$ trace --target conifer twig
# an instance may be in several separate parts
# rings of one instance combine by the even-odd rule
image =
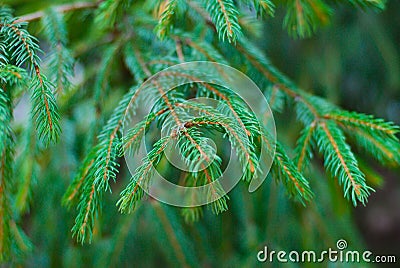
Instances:
[[[96,2],[78,2],[70,4],[66,4],[57,6],[54,8],[56,12],[64,13],[77,10],[91,8],[97,8],[98,6],[102,1],[98,1]],[[20,22],[29,22],[34,21],[40,19],[45,15],[45,11],[39,11],[20,16],[15,22],[17,23]]]

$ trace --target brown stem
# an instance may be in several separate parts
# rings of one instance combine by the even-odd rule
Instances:
[[[92,8],[97,8],[99,5],[101,1],[97,1],[99,2],[76,2],[76,3],[60,5],[55,7],[55,11],[57,12],[64,13],[81,9]],[[44,11],[38,11],[31,13],[27,14],[20,17],[14,22],[29,22],[37,20],[43,17],[45,13]]]

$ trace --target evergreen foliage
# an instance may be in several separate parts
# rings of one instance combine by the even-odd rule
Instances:
[[[283,185],[289,197],[307,205],[311,200],[321,198],[314,193],[309,174],[315,164],[312,159],[317,152],[323,157],[326,172],[337,180],[343,191],[342,195],[354,204],[365,204],[373,190],[364,176],[349,140],[376,158],[381,164],[400,165],[399,127],[389,122],[361,113],[346,111],[300,88],[277,69],[247,35],[246,26],[241,22],[242,16],[250,11],[262,19],[273,15],[277,6],[284,6],[286,13],[283,23],[290,34],[300,37],[310,36],[318,27],[328,24],[334,7],[330,1],[297,0],[279,1],[260,0],[248,1],[217,0],[189,1],[176,0],[135,2],[106,0],[95,3],[72,3],[17,18],[8,7],[0,7],[0,242],[1,261],[5,261],[29,248],[29,243],[18,227],[19,221],[28,209],[33,180],[40,164],[52,163],[53,159],[37,160],[43,151],[52,152],[58,147],[46,146],[57,142],[63,125],[63,131],[79,131],[68,129],[68,122],[81,119],[70,114],[72,103],[81,103],[80,99],[88,100],[93,106],[88,133],[79,143],[78,149],[68,149],[76,155],[73,179],[64,195],[63,204],[70,208],[76,208],[76,217],[72,232],[79,242],[92,241],[98,231],[95,224],[100,217],[106,192],[111,192],[114,183],[126,176],[126,167],[120,162],[126,151],[135,155],[144,135],[152,127],[158,127],[172,119],[182,127],[155,141],[142,163],[120,192],[119,199],[116,203],[120,212],[130,213],[136,210],[145,193],[139,182],[148,182],[156,169],[165,167],[164,151],[168,143],[175,139],[185,159],[200,166],[207,164],[195,159],[215,157],[209,166],[193,174],[182,172],[183,180],[190,186],[204,185],[217,179],[223,171],[223,155],[219,155],[207,144],[204,129],[222,134],[237,151],[243,173],[242,181],[247,184],[258,175],[258,162],[260,141],[265,140],[270,144],[268,133],[260,127],[254,115],[240,98],[229,90],[212,84],[196,83],[182,86],[166,94],[157,84],[145,92],[141,92],[141,84],[160,70],[184,61],[205,60],[229,64],[250,76],[263,91],[275,113],[280,113],[294,104],[297,120],[303,125],[294,150],[282,140],[278,139],[274,161],[270,176]],[[163,207],[150,200],[159,223],[166,229],[166,236],[181,264],[195,263],[180,241],[171,230],[179,230],[179,220],[166,213]],[[17,131],[12,128],[13,109],[24,93],[31,94],[31,121],[23,131]],[[82,40],[71,49],[64,13],[79,13],[82,25],[96,34],[84,36],[85,30],[80,31]],[[151,114],[139,122],[124,135],[124,124],[134,107],[145,104],[148,99],[160,99]],[[37,38],[28,31],[28,22],[35,24],[39,19],[43,26],[38,35],[48,42],[46,50],[46,68],[41,67],[42,52]],[[225,195],[208,205],[215,214],[226,211],[236,197]],[[384,9],[385,0],[341,1],[363,8]],[[186,221],[198,221],[204,214],[201,207],[181,209],[181,213]],[[96,62],[79,66],[85,68],[84,78],[74,85],[74,63],[89,58]],[[192,96],[213,98],[225,104],[217,107],[188,101]],[[22,148],[17,162],[14,147]],[[189,109],[196,110],[198,117],[185,113]],[[13,170],[18,168],[22,173],[14,177]],[[183,74],[171,73],[178,78]],[[27,163],[22,163],[24,158],[30,159]]]

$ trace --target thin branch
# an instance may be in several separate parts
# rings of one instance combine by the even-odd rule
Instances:
[[[95,185],[93,182],[91,189],[90,195],[89,196],[89,200],[86,207],[84,219],[82,224],[80,228],[79,227],[79,231],[82,236],[82,238],[85,234],[85,230],[86,226],[88,223],[90,215],[90,212],[92,208],[92,204],[94,199],[94,194],[96,190],[95,189]]]
[[[70,4],[66,4],[57,6],[54,8],[56,12],[63,13],[74,11],[82,9],[93,8],[97,8],[101,1],[97,1],[99,2],[78,2]],[[45,14],[44,10],[31,13],[27,14],[20,17],[15,21],[16,23],[21,22],[29,22],[41,19]]]
[[[88,173],[90,169],[91,169],[94,162],[94,159],[92,159],[89,164],[85,169],[77,185],[74,189],[72,193],[69,195],[68,195],[67,199],[68,201],[72,201],[76,196],[76,195],[81,187],[83,182],[87,176]]]
[[[302,169],[305,159],[306,159],[307,149],[311,141],[311,138],[316,127],[317,123],[316,121],[313,121],[310,126],[309,131],[308,129],[307,135],[301,148],[300,153],[297,164],[297,167],[299,171],[302,171]]]
[[[349,167],[346,162],[344,157],[341,152],[338,145],[329,129],[328,128],[325,122],[323,121],[320,125],[327,136],[335,152],[335,153],[340,161],[341,165],[342,165],[347,176],[350,180],[353,188],[354,189],[357,196],[361,196],[361,192],[360,190],[361,186],[357,183],[351,172]]]
[[[259,62],[250,54],[238,43],[236,45],[237,50],[243,54],[255,68],[259,70],[265,77],[288,95],[294,99],[295,101],[299,101],[305,104],[311,112],[315,117],[316,119],[320,119],[320,115],[315,107],[306,99],[299,93],[280,82],[280,79],[272,73]]]
[[[180,62],[184,62],[185,60],[182,48],[182,44],[180,39],[176,38],[175,37],[176,52],[178,57],[180,61]]]

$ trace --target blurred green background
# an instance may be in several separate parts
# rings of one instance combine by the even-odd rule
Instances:
[[[107,193],[103,201],[103,212],[97,223],[92,244],[77,245],[70,231],[74,223],[75,211],[61,207],[61,199],[82,158],[83,147],[90,134],[88,126],[96,120],[93,115],[93,103],[78,100],[83,96],[78,94],[72,100],[75,106],[64,104],[63,132],[61,142],[40,158],[41,165],[36,172],[31,207],[21,220],[23,228],[32,241],[32,250],[26,254],[21,254],[20,264],[28,267],[49,266],[84,267],[99,266],[172,267],[184,265],[207,267],[251,267],[259,265],[255,255],[266,245],[274,250],[302,250],[306,249],[323,250],[329,247],[335,248],[337,239],[346,239],[350,249],[357,250],[369,249],[376,254],[396,255],[400,262],[400,169],[383,168],[359,151],[359,156],[368,180],[378,190],[370,198],[367,206],[355,208],[332,189],[338,189],[336,181],[326,177],[322,169],[311,174],[311,184],[315,192],[315,201],[304,207],[287,199],[282,187],[267,179],[259,190],[250,195],[244,185],[238,186],[230,193],[229,210],[218,217],[207,210],[199,222],[188,224],[183,221],[180,210],[149,200],[145,201],[133,215],[119,215],[115,204],[122,186],[120,182],[112,186],[114,195]],[[296,40],[289,36],[282,26],[284,11],[281,6],[274,19],[268,18],[262,25],[262,34],[254,38],[275,65],[303,88],[347,109],[374,115],[400,124],[400,1],[389,1],[386,10],[378,14],[370,11],[361,11],[346,5],[337,5],[331,24],[321,29],[310,39]],[[302,126],[295,119],[289,108],[276,116],[279,139],[293,146]],[[72,47],[77,51],[88,44],[77,43],[81,35],[89,34],[85,25],[75,22],[90,16],[85,11],[67,17]],[[49,6],[53,1],[16,1],[4,1],[15,9],[18,16]],[[16,118],[17,124],[23,124],[24,103],[22,100]],[[40,23],[34,22],[30,27],[33,33],[40,35]],[[110,110],[121,95],[110,94]],[[130,175],[122,170],[119,181],[125,183]],[[80,63],[90,60],[89,56],[78,59]],[[323,161],[318,156],[314,161],[317,165]],[[270,264],[280,268],[280,263]],[[43,41],[42,46],[45,51],[46,45]]]

